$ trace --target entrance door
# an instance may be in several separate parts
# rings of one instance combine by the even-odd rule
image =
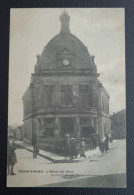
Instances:
[[[74,135],[74,122],[72,118],[65,117],[61,119],[61,135],[63,136],[68,133],[72,138]]]

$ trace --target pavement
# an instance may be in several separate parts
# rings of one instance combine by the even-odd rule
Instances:
[[[53,162],[43,157],[39,156],[34,160],[32,156],[32,152],[22,147],[20,147],[16,150],[17,162],[14,167],[14,172],[17,174],[13,176],[9,175],[7,177],[7,187],[113,187],[126,187],[126,140],[118,140],[111,145],[110,146],[110,150],[102,156],[99,150],[97,154],[91,158],[80,158],[79,156],[77,161]]]
[[[63,162],[70,161],[70,159],[66,159],[65,161],[65,157],[62,155],[58,154],[43,150],[39,150],[39,154],[38,155],[44,158],[53,162],[59,163]],[[86,157],[91,159],[97,155],[101,154],[101,152],[97,146],[96,151],[95,149],[93,150],[89,150],[85,152],[86,156]],[[33,152],[33,148],[30,144],[20,141],[16,141],[16,144],[20,147],[25,148],[27,150],[31,152]],[[110,147],[118,142],[118,140],[113,140],[113,142],[109,144],[109,148]],[[80,161],[80,158],[76,158],[78,159],[73,159],[74,162],[79,161]],[[81,160],[83,159],[82,157]]]

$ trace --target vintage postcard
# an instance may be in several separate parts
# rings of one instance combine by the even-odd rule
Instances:
[[[125,82],[125,22],[124,8],[24,8],[10,9],[10,41],[9,72],[9,88],[8,121],[7,156],[7,187],[56,187],[121,188],[126,188],[126,105]]]

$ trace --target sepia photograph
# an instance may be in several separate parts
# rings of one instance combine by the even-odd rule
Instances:
[[[126,92],[125,69],[125,8],[10,8],[9,63],[8,113],[7,159],[7,187],[63,187],[105,188],[127,188],[126,167]]]

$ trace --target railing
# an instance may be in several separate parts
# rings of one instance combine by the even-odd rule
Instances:
[[[32,113],[24,116],[23,119],[24,120],[26,120],[35,116],[35,115],[48,114],[77,114],[86,113],[84,114],[92,113],[97,114],[97,108],[95,107],[85,108],[77,107],[79,108],[69,107],[61,107],[55,108],[49,107],[51,108],[42,109],[33,111]]]
[[[91,74],[92,73],[91,69],[40,69],[38,73],[36,74]]]
[[[95,107],[85,108],[81,108],[67,107],[60,107],[58,108],[50,108],[42,109],[36,112],[36,114],[40,114],[47,113],[45,114],[50,113],[97,113],[97,108]]]

